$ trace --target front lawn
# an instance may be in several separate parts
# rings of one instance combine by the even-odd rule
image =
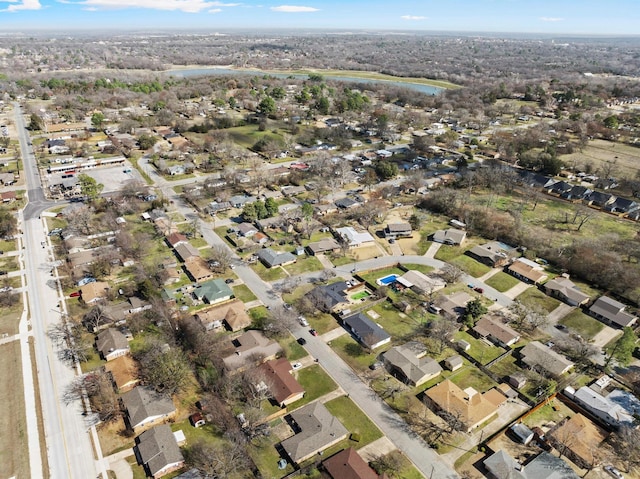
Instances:
[[[335,390],[338,386],[324,370],[318,364],[316,364],[300,369],[295,373],[298,381],[305,390],[305,396],[301,399],[289,405],[287,410],[292,411],[321,397]]]
[[[331,315],[326,313],[321,313],[317,311],[313,316],[307,316],[308,321],[311,327],[315,329],[321,335],[336,328],[340,327],[338,323],[335,318]]]
[[[535,288],[528,288],[522,293],[516,299],[529,308],[538,309],[550,313],[561,303],[557,300],[547,295]]]
[[[415,264],[404,264],[403,262],[402,266],[408,270],[415,270],[427,275],[433,271],[435,269],[432,267],[427,265]]]
[[[262,280],[266,282],[271,282],[283,279],[287,277],[286,272],[280,267],[267,268],[260,262],[255,262],[251,267]]]
[[[348,439],[348,447],[360,448],[382,437],[382,433],[377,427],[357,406],[351,399],[346,396],[341,396],[324,404],[327,408],[343,425],[351,434],[351,439]],[[357,438],[357,441],[353,440]]]
[[[457,340],[463,340],[469,343],[472,347],[466,352],[472,357],[481,364],[485,365],[492,361],[501,355],[505,353],[505,349],[494,345],[489,345],[484,341],[476,338],[464,331],[460,331],[453,336]]]
[[[567,327],[581,336],[586,340],[590,340],[597,334],[604,329],[605,325],[599,321],[583,313],[581,309],[577,308],[558,322]]]
[[[346,334],[331,341],[331,346],[342,359],[353,369],[357,372],[362,372],[367,371],[370,365],[377,361],[378,354],[379,354],[392,345],[388,344],[377,350],[373,353],[368,352],[348,334]]]
[[[253,292],[244,284],[241,284],[236,286],[232,286],[232,288],[235,298],[245,303],[253,301],[257,299]]]
[[[449,262],[454,265],[458,267],[470,275],[477,278],[489,272],[491,268],[479,262],[468,256],[464,255],[461,255],[454,258]]]
[[[435,254],[434,258],[445,262],[449,262],[455,258],[459,257],[459,256],[463,255],[467,248],[463,248],[459,246],[442,245]]]
[[[306,350],[294,339],[286,339],[279,342],[282,347],[285,353],[286,358],[291,361],[295,361],[307,356],[308,354]]]
[[[521,282],[518,279],[506,273],[501,271],[494,275],[485,282],[489,286],[494,287],[497,291],[502,292],[507,291]]]
[[[318,259],[314,256],[299,256],[297,262],[283,267],[291,276],[296,276],[306,272],[319,271],[324,269],[324,267]]]

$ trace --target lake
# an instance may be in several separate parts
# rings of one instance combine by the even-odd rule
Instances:
[[[299,79],[307,79],[309,74],[276,73],[257,70],[238,70],[226,68],[217,68],[212,68],[187,69],[169,70],[163,72],[176,77],[184,78],[196,76],[221,75],[247,75],[256,76],[268,75],[278,78],[287,78],[291,77]],[[436,95],[444,89],[424,84],[401,81],[362,78],[345,76],[327,75],[320,73],[326,79],[349,82],[362,83],[384,83],[399,87],[403,87],[429,95]]]

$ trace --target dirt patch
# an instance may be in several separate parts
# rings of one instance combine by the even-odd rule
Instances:
[[[100,444],[104,457],[108,456],[116,452],[133,447],[134,443],[134,437],[128,433],[123,418],[118,419],[105,424],[101,424],[97,429]]]
[[[382,255],[380,249],[374,245],[369,246],[364,246],[350,249],[350,254],[358,260],[358,261],[363,260],[374,258]]]
[[[0,346],[0,370],[4,372],[0,377],[0,421],[0,430],[4,431],[0,436],[0,464],[2,464],[2,474],[6,477],[30,477],[29,466],[29,456],[24,452],[28,450],[28,442],[22,376],[22,370],[20,346],[20,341],[14,341]]]

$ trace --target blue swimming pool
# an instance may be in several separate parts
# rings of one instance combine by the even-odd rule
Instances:
[[[384,277],[380,278],[376,280],[377,284],[387,286],[395,282],[398,276],[397,274],[391,274]]]

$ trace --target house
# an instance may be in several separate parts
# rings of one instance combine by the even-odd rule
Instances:
[[[503,450],[499,450],[487,458],[483,463],[488,472],[489,479],[581,479],[567,463],[560,458],[553,455],[547,452],[543,451],[525,466],[519,463]]]
[[[139,464],[143,466],[147,475],[155,479],[159,478],[169,473],[177,470],[183,467],[185,461],[178,445],[176,438],[168,425],[164,424],[148,430],[139,435],[135,440],[136,444],[134,448],[135,455]]]
[[[337,313],[346,310],[350,304],[346,294],[349,287],[345,281],[339,281],[328,285],[318,286],[316,287],[308,293],[313,299],[321,310],[331,313]]]
[[[519,279],[527,283],[531,283],[536,285],[545,281],[548,277],[543,268],[538,264],[525,258],[519,258],[507,267],[507,272]]]
[[[623,426],[632,426],[636,423],[634,416],[640,413],[640,404],[635,397],[621,390],[614,390],[608,396],[604,396],[590,387],[584,386],[575,391],[571,386],[564,389],[563,393],[596,418],[609,427],[616,428]]]
[[[171,176],[173,176],[185,174],[186,170],[184,166],[182,165],[173,165],[166,168],[165,172]]]
[[[342,227],[335,230],[337,235],[347,241],[348,245],[355,247],[364,245],[375,242],[374,238],[370,233],[366,232],[357,232],[354,228],[350,227]]]
[[[356,340],[369,349],[373,350],[391,341],[391,336],[378,325],[372,321],[362,313],[358,313],[342,319],[343,326],[354,336]]]
[[[491,418],[496,413],[496,409],[506,401],[506,397],[494,388],[484,393],[479,393],[470,387],[463,390],[451,381],[447,379],[437,385],[432,387],[425,392],[425,401],[433,410],[446,412],[456,417],[465,425],[467,432],[469,432]]]
[[[396,277],[397,282],[410,289],[417,294],[424,294],[429,295],[436,291],[442,289],[446,286],[445,282],[438,278],[429,276],[417,270],[409,270],[404,275]]]
[[[382,355],[383,361],[388,371],[394,376],[406,384],[413,386],[418,386],[440,375],[442,371],[442,367],[433,359],[426,356],[426,348],[422,343],[416,342],[410,342],[403,345],[392,347]]]
[[[476,323],[472,330],[479,338],[486,338],[499,347],[508,348],[519,341],[520,337],[519,333],[518,333],[507,325],[502,323],[499,319],[495,319],[487,316],[484,316]]]
[[[554,376],[560,376],[565,373],[575,365],[563,356],[557,353],[547,346],[537,341],[532,341],[520,350],[521,360],[529,369],[542,370]]]
[[[266,267],[271,268],[275,266],[284,266],[290,264],[295,263],[297,260],[296,256],[291,253],[287,252],[277,252],[269,248],[264,248],[258,251],[257,255],[260,260]]]
[[[17,200],[17,196],[15,191],[7,191],[5,192],[0,193],[0,198],[3,204],[4,203],[11,203]]]
[[[589,309],[589,313],[593,316],[609,325],[622,328],[622,327],[633,326],[637,321],[637,317],[625,311],[626,306],[623,304],[606,296],[602,296],[593,303]]]
[[[367,464],[352,446],[339,452],[322,462],[322,466],[331,479],[388,479],[387,474],[379,475]]]
[[[640,209],[640,205],[634,201],[630,200],[624,198],[616,197],[614,201],[604,206],[603,209],[605,211],[623,216],[633,211]]]
[[[391,238],[395,239],[405,237],[412,237],[412,229],[410,223],[389,223],[383,231],[385,238]]]
[[[293,463],[298,464],[346,438],[349,434],[347,430],[326,408],[321,402],[316,401],[290,413],[288,421],[296,434],[282,441],[281,446]]]
[[[170,396],[159,393],[151,388],[142,386],[138,386],[133,389],[123,394],[121,397],[122,406],[126,412],[126,420],[129,427],[135,432],[139,432],[155,425],[161,424],[175,417],[176,409]]]
[[[258,229],[253,224],[245,222],[241,223],[236,228],[239,234],[244,237],[250,237],[254,235],[258,232]]]
[[[101,357],[107,362],[115,359],[121,356],[128,354],[130,350],[128,341],[124,334],[115,328],[109,328],[97,334],[96,341],[96,347]]]
[[[200,253],[198,249],[191,245],[191,244],[187,242],[185,243],[180,243],[175,246],[174,250],[179,259],[184,262],[188,259],[192,257],[199,257]]]
[[[288,186],[283,186],[280,190],[283,196],[288,197],[290,197],[298,195],[306,192],[307,191],[305,187],[304,186],[286,185]]]
[[[267,235],[261,232],[256,232],[252,237],[253,241],[259,245],[262,246],[266,244],[270,239]]]
[[[564,181],[557,181],[545,187],[547,193],[552,195],[559,196],[568,192],[574,187],[570,184]]]
[[[282,349],[277,342],[268,338],[258,331],[254,330],[249,330],[232,341],[234,349],[233,353],[223,358],[223,363],[228,370],[238,370],[257,362],[262,362],[277,358],[275,357],[282,353]]]
[[[316,242],[310,243],[306,248],[310,255],[314,256],[318,254],[327,253],[338,253],[340,250],[340,246],[338,242],[333,238],[325,238]]]
[[[320,216],[324,216],[335,213],[339,210],[335,204],[318,204],[314,206],[314,213]]]
[[[292,370],[291,363],[285,358],[280,358],[263,363],[259,368],[263,376],[268,388],[272,395],[274,400],[280,407],[284,407],[304,397],[305,391],[292,374]]]
[[[590,469],[597,464],[601,458],[600,453],[599,455],[601,444],[608,436],[608,432],[603,429],[581,414],[578,413],[563,422],[556,428],[549,432],[547,436],[556,449],[563,452],[569,459],[583,469]]]
[[[179,244],[184,243],[188,243],[188,240],[186,236],[182,234],[177,232],[172,232],[174,233],[171,233],[165,238],[167,242],[170,247],[174,248]]]
[[[588,205],[602,208],[616,200],[616,197],[610,194],[597,191],[593,191],[586,195],[583,201]]]
[[[577,286],[567,277],[563,276],[559,276],[544,284],[544,289],[545,293],[562,301],[572,306],[577,306],[586,304],[590,298],[588,295],[579,290]]]
[[[109,288],[109,284],[105,282],[95,281],[79,287],[80,294],[83,302],[86,304],[92,304],[102,300],[106,298]]]
[[[356,201],[356,200],[349,197],[344,197],[339,199],[334,202],[337,208],[342,209],[351,209],[356,207],[360,205],[360,203]]]
[[[488,472],[488,478],[493,479],[528,479],[528,476],[525,474],[523,466],[506,452],[502,450],[499,450],[484,460],[483,464]]]
[[[104,367],[105,369],[111,376],[112,381],[116,388],[117,392],[121,394],[132,389],[137,386],[140,382],[137,363],[130,355],[125,355],[117,358],[106,363]]]
[[[233,208],[242,208],[247,203],[251,203],[256,201],[256,197],[243,195],[237,195],[230,198],[229,197],[229,202]]]
[[[592,192],[592,190],[584,186],[577,185],[573,185],[571,189],[563,192],[560,195],[561,198],[566,199],[572,201],[585,199],[584,198]]]
[[[450,245],[461,245],[466,238],[466,232],[462,230],[454,228],[449,228],[445,230],[437,230],[433,235],[432,240],[435,242]]]
[[[195,316],[196,320],[201,323],[206,330],[209,331],[222,326],[223,324],[231,331],[239,331],[251,325],[252,321],[245,309],[243,301],[233,300],[206,310],[200,310]]]
[[[184,268],[187,273],[191,279],[198,283],[210,280],[214,277],[214,274],[209,267],[208,262],[199,256],[192,256],[186,259],[184,263]]]
[[[473,299],[466,291],[460,291],[447,296],[443,296],[436,298],[434,302],[436,306],[442,309],[447,314],[456,318],[466,313],[466,304]]]
[[[193,295],[197,300],[202,301],[208,304],[214,304],[229,300],[235,296],[231,288],[221,279],[214,279],[201,283],[193,290]]]
[[[495,242],[490,242],[483,245],[477,245],[465,253],[480,262],[490,267],[500,267],[506,265],[509,260],[509,256],[505,251],[501,243],[494,241]]]

